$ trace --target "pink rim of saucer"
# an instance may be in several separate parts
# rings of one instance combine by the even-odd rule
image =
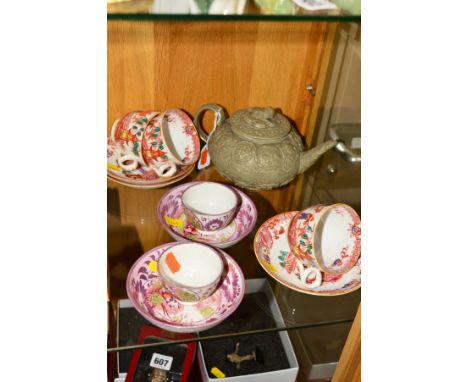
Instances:
[[[159,124],[163,142],[166,146],[167,150],[171,153],[174,160],[177,164],[182,165],[189,165],[196,162],[200,154],[200,143],[197,130],[189,116],[180,109],[169,109],[163,114]],[[183,121],[185,127],[184,129],[186,133],[190,136],[191,142],[193,145],[194,152],[192,158],[186,161],[182,160],[177,156],[174,144],[171,139],[167,138],[168,131],[165,130],[170,128],[169,124],[172,122],[167,122],[167,118],[171,113],[174,114]],[[186,131],[190,128],[190,132]]]
[[[160,199],[158,203],[156,213],[160,222],[167,231],[170,230],[170,234],[175,236],[174,238],[183,242],[194,242],[194,240],[191,240],[183,236],[171,229],[165,221],[162,211],[162,204],[168,196],[172,193],[176,193],[179,189],[186,188],[199,183],[203,183],[203,181],[195,181],[193,182],[185,183],[175,187],[165,193]],[[221,245],[225,248],[229,247],[230,244],[239,242],[251,233],[257,221],[258,213],[254,203],[245,193],[236,188],[232,186],[225,185],[232,188],[236,192],[237,192],[241,200],[241,204],[239,210],[242,208],[242,200],[245,199],[253,208],[253,217],[252,222],[247,229],[243,233],[231,240],[226,241],[221,243],[208,243],[208,245],[214,246],[218,248],[217,245]],[[233,219],[235,222],[237,215]],[[204,243],[205,242],[195,241],[196,242]]]
[[[141,315],[151,323],[155,322],[159,323],[160,322],[164,325],[171,328],[183,330],[186,329],[198,329],[203,328],[208,325],[204,320],[199,323],[183,325],[179,325],[166,321],[158,319],[148,314],[140,309],[139,305],[134,303],[129,292],[130,288],[130,276],[137,266],[141,266],[140,262],[158,250],[163,250],[160,255],[161,256],[164,251],[179,243],[174,242],[160,245],[150,250],[137,259],[128,272],[126,283],[126,292],[133,306],[139,313]],[[245,294],[246,284],[244,275],[241,268],[234,259],[225,252],[218,248],[213,248],[216,250],[225,258],[227,262],[231,262],[239,272],[241,281],[240,285],[241,287],[240,298],[216,320],[209,323],[208,326],[214,326],[220,323],[237,310],[238,307],[242,301]]]

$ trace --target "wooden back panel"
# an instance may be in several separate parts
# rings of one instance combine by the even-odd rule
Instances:
[[[200,105],[209,102],[221,103],[229,112],[249,106],[272,106],[280,109],[296,123],[300,131],[304,134],[313,98],[305,88],[308,83],[316,84],[326,33],[326,23],[305,23],[287,22],[281,23],[259,22],[192,22],[108,21],[108,126],[109,130],[114,119],[131,110],[145,108],[155,108],[160,111],[173,107],[183,108],[193,115]]]

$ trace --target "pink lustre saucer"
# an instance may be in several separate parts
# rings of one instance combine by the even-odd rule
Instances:
[[[239,265],[227,254],[219,249],[224,259],[224,270],[220,285],[213,295],[204,300],[197,303],[184,303],[177,300],[167,291],[162,282],[157,267],[157,262],[162,253],[177,243],[167,243],[152,249],[137,260],[130,270],[127,279],[126,287],[128,296],[136,310],[146,319],[153,324],[168,331],[187,333],[203,331],[211,328],[219,324],[235,311],[241,302],[245,292],[245,280]]]
[[[360,258],[356,263],[348,272],[338,275],[324,274],[322,284],[314,288],[309,288],[305,287],[299,276],[299,266],[296,264],[300,261],[290,250],[287,236],[290,223],[293,218],[298,212],[295,211],[280,214],[271,218],[261,225],[255,236],[254,243],[254,249],[257,259],[267,273],[276,280],[287,287],[302,293],[313,295],[328,296],[347,294],[360,288],[361,284],[361,263]]]
[[[187,166],[178,166],[177,172],[173,176],[168,178],[160,177],[149,167],[145,165],[131,171],[124,171],[117,163],[118,154],[116,150],[116,143],[114,143],[109,136],[107,143],[107,175],[109,179],[118,183],[129,187],[151,189],[165,187],[182,179],[189,175],[193,170],[196,164],[195,163]]]
[[[197,229],[187,222],[184,212],[181,198],[184,191],[189,187],[201,182],[189,182],[173,188],[161,197],[157,209],[157,215],[161,223],[168,233],[176,240],[181,242],[185,242],[189,240],[207,244],[220,248],[227,248],[232,246],[240,241],[252,231],[256,223],[257,217],[257,211],[253,202],[246,194],[232,187],[241,199],[241,205],[233,221],[226,227],[220,230],[212,231],[202,231]]]

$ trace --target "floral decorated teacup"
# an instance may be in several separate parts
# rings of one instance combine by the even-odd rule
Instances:
[[[178,109],[171,109],[154,117],[149,123],[144,133],[142,142],[141,159],[161,177],[169,177],[174,175],[177,170],[177,165],[189,165],[195,162],[198,158],[200,151],[200,145],[197,131],[191,120],[185,113]]]
[[[117,162],[124,170],[131,171],[135,169],[140,165],[145,165],[141,158],[141,144],[145,130],[148,124],[159,112],[153,111],[137,111],[135,112],[130,112],[114,122],[111,132],[111,138],[116,144],[120,155]]]
[[[197,130],[189,116],[180,109],[170,109],[165,112],[160,121],[160,127],[163,141],[165,145],[168,157],[177,164],[182,165],[189,165],[194,163],[197,161],[200,154],[200,142]]]
[[[351,269],[360,257],[361,247],[361,226],[359,216],[351,207],[345,204],[339,203],[331,205],[318,205],[312,206],[298,213],[291,221],[288,232],[288,240],[291,251],[309,269],[313,268],[318,269],[327,274],[334,275],[342,274]]]
[[[162,138],[161,127],[161,122],[163,117],[163,113],[157,115],[149,122],[147,127],[145,130],[142,142],[141,159],[161,177],[169,177],[175,174],[177,170],[176,162],[173,160]]]
[[[222,229],[228,225],[234,218],[240,204],[239,198],[236,192],[230,187],[219,183],[211,182],[199,182],[187,188],[182,195],[181,199],[185,215],[189,223],[199,230],[206,231],[212,231]]]
[[[171,247],[158,259],[158,269],[162,280],[167,289],[177,299],[186,303],[197,302],[205,299],[212,295],[216,290],[220,281],[223,272],[224,266],[223,260],[217,251],[209,246],[197,243],[181,243]]]

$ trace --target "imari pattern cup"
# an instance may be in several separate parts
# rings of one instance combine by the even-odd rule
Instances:
[[[288,231],[288,241],[292,252],[308,267],[319,268],[322,272],[335,275],[344,273],[351,269],[360,257],[361,249],[361,223],[358,215],[349,205],[339,203],[331,205],[318,205],[312,206],[300,212],[292,219]]]
[[[178,109],[171,109],[163,113],[159,114],[150,121],[144,133],[142,144],[141,159],[151,167],[160,177],[169,177],[174,175],[177,170],[177,166],[189,165],[193,163],[197,160],[200,153],[200,145],[197,131],[191,120],[185,113]]]
[[[155,171],[158,176],[163,177],[169,177],[175,174],[177,170],[176,164],[169,156],[168,150],[162,138],[161,127],[161,122],[164,114],[157,114],[149,123],[144,133],[142,144],[141,158],[147,165]]]
[[[154,111],[138,111],[134,112],[129,112],[120,119],[115,121],[112,127],[111,134],[111,138],[116,144],[122,154],[118,160],[119,166],[128,171],[136,169],[139,165],[143,165],[144,163],[141,158],[141,146],[145,130],[148,124],[159,112]]]

